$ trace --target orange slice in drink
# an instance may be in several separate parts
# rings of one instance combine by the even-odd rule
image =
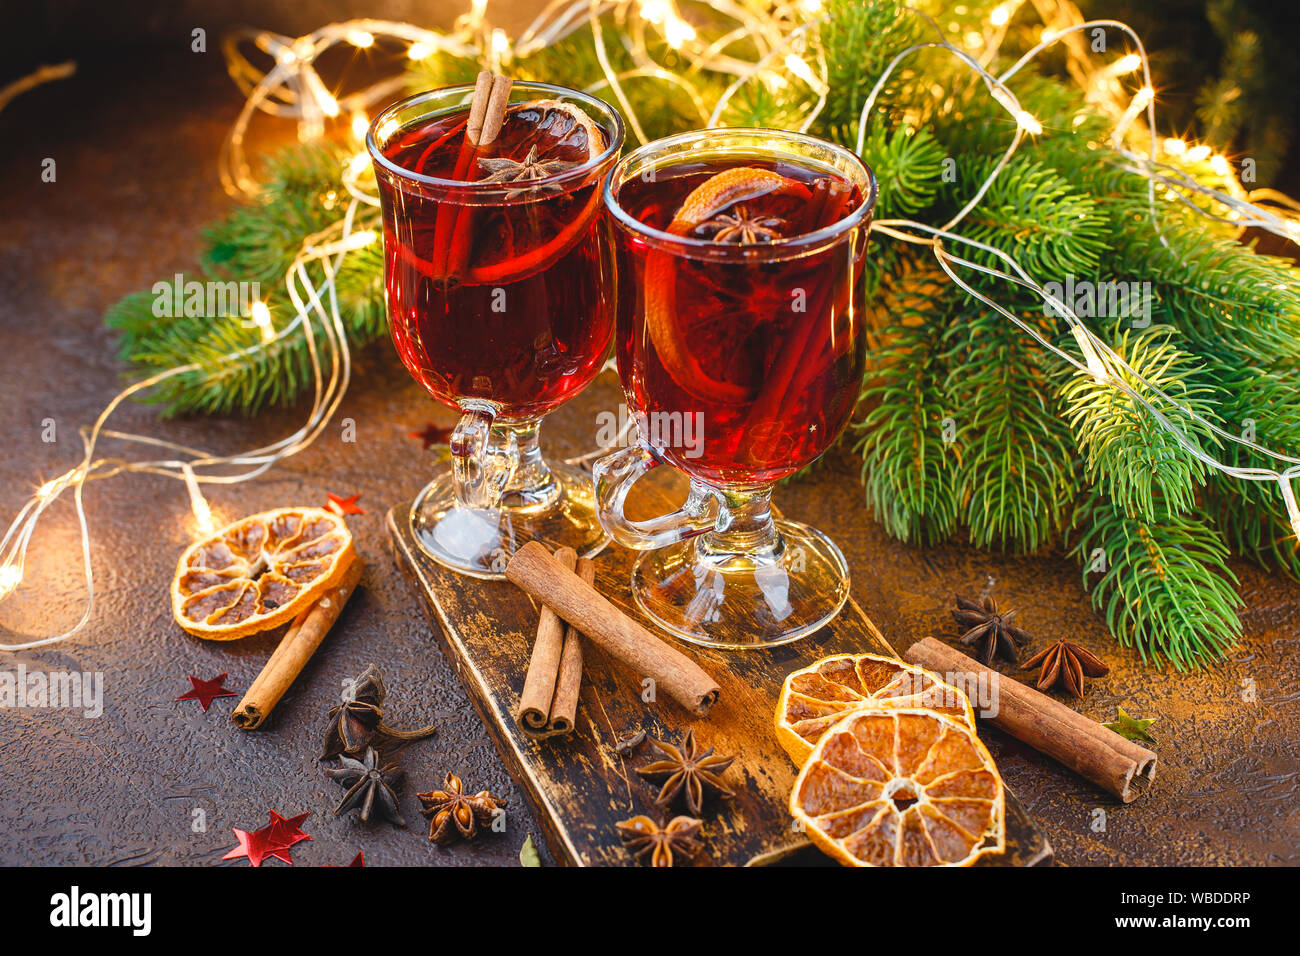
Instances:
[[[480,172],[489,172],[497,160],[516,163],[530,161],[535,171],[551,175],[586,164],[605,150],[607,143],[602,129],[582,110],[573,104],[549,99],[526,102],[509,108],[498,142],[502,146],[493,159],[479,160]],[[474,285],[505,284],[543,270],[563,256],[587,230],[599,211],[602,200],[599,189],[593,189],[587,203],[580,209],[571,211],[553,232],[542,235],[536,247],[516,255],[503,248],[505,255],[497,260],[474,264],[469,270],[466,281]],[[504,180],[503,185],[519,184],[512,192],[528,194],[535,179]],[[549,217],[544,213],[535,217],[539,230],[549,226]],[[511,175],[508,169],[502,175]]]
[[[833,726],[820,740],[794,783],[789,810],[816,846],[845,866],[969,866],[986,853],[1000,852],[1005,846],[1005,788],[991,756],[970,727],[927,709],[855,711]]]
[[[273,628],[291,620],[339,582],[356,556],[351,535],[341,517],[319,507],[281,508],[246,517],[191,545],[180,557],[171,590],[173,615],[182,628],[196,636],[212,640],[233,640]]]
[[[933,710],[974,728],[974,715],[967,697],[962,691],[942,681],[929,671],[885,657],[871,654],[842,654],[824,658],[787,676],[778,699],[775,722],[778,740],[796,764],[803,764],[824,732],[849,713],[862,709],[921,708]]]
[[[745,385],[718,378],[703,367],[695,356],[691,341],[701,330],[682,328],[676,309],[676,284],[678,260],[673,254],[656,250],[647,255],[645,283],[645,322],[658,359],[679,386],[698,397],[709,401],[736,404],[744,403],[753,398],[753,390]],[[685,197],[665,231],[686,237],[692,230],[735,205],[775,194],[811,197],[808,187],[797,181],[770,170],[741,166],[722,171],[705,180]]]

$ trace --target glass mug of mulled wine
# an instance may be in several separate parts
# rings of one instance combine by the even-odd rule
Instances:
[[[619,273],[617,356],[620,379],[640,436],[634,445],[601,458],[593,469],[600,520],[616,542],[645,552],[633,571],[632,591],[640,610],[677,637],[703,645],[736,649],[780,645],[810,634],[838,614],[849,593],[845,558],[829,538],[806,525],[772,518],[770,500],[773,483],[812,463],[842,433],[855,407],[867,359],[860,279],[877,186],[872,172],[850,151],[807,135],[756,129],[719,129],[678,135],[642,146],[623,159],[605,184],[605,205],[615,226]],[[637,479],[664,462],[687,474],[691,488],[680,510],[649,520],[629,520],[624,510]]]
[[[596,518],[591,478],[575,467],[544,461],[538,443],[541,418],[583,389],[602,368],[614,328],[614,263],[611,232],[602,214],[601,188],[623,145],[623,125],[616,111],[592,96],[547,84],[518,82],[511,87],[499,130],[490,144],[470,127],[474,86],[458,86],[420,94],[391,106],[376,118],[366,139],[378,180],[383,222],[387,307],[394,344],[407,370],[436,400],[462,413],[450,439],[451,461],[415,499],[409,516],[414,537],[429,556],[456,571],[480,577],[502,577],[507,558],[528,540],[588,553],[608,541]]]

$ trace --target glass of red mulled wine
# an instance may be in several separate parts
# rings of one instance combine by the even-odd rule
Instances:
[[[604,201],[614,228],[620,277],[616,341],[619,376],[640,436],[636,444],[600,459],[593,468],[600,519],[614,540],[645,552],[633,571],[632,592],[641,610],[685,641],[729,649],[773,646],[809,635],[836,615],[849,595],[845,557],[827,536],[803,524],[773,517],[770,504],[773,483],[811,464],[842,433],[855,407],[867,358],[861,275],[876,187],[874,175],[852,152],[810,136],[771,130],[723,129],[682,134],[645,145],[624,157],[605,184]],[[630,520],[624,512],[629,493],[640,476],[666,462],[690,477],[690,492],[680,510],[649,520]]]
[[[614,258],[611,231],[602,214],[601,188],[623,145],[623,125],[616,111],[594,97],[544,83],[514,83],[499,134],[490,145],[476,146],[465,134],[474,87],[460,86],[423,93],[396,104],[377,116],[366,139],[378,181],[383,223],[387,307],[393,341],[408,372],[438,401],[462,414],[450,440],[451,460],[414,501],[409,518],[414,536],[428,555],[454,570],[481,577],[501,577],[510,554],[529,540],[588,554],[608,541],[596,518],[591,477],[574,467],[543,460],[538,441],[541,418],[583,389],[598,373],[608,352],[615,321]]]

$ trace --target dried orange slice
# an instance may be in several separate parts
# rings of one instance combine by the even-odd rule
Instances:
[[[676,282],[679,263],[671,253],[653,250],[647,257],[645,284],[645,319],[658,359],[679,385],[696,396],[710,401],[740,404],[753,400],[753,389],[709,374],[696,357],[689,339],[695,337],[696,329],[681,329],[676,307]],[[771,170],[745,166],[728,168],[708,178],[685,197],[665,231],[684,237],[697,227],[734,206],[772,195],[783,195],[810,198],[812,194],[806,185]]]
[[[816,846],[845,866],[969,866],[986,853],[1000,852],[1005,848],[1004,786],[991,756],[969,726],[926,709],[859,711],[844,718],[821,738],[794,784],[789,810]]]
[[[339,581],[356,556],[350,533],[341,517],[318,507],[282,508],[246,517],[191,545],[180,557],[172,586],[172,607],[175,620],[189,633],[209,640],[234,640],[289,622]]]
[[[902,708],[922,708],[936,711],[975,728],[974,715],[967,697],[962,691],[942,681],[929,671],[885,657],[871,654],[842,654],[824,658],[787,676],[778,699],[775,720],[776,732],[781,745],[796,763],[802,765],[823,733],[850,712],[863,709]]]
[[[544,184],[535,188],[527,170],[539,178],[588,163],[606,149],[605,132],[582,110],[574,104],[543,98],[510,107],[499,136],[494,145],[495,157],[478,161],[484,172],[489,172],[504,159],[506,165],[523,163],[525,172],[514,192],[524,195],[539,187],[544,194],[553,188]],[[504,284],[543,270],[567,253],[578,239],[584,235],[599,211],[602,199],[599,189],[593,189],[585,206],[567,213],[563,223],[551,223],[547,217],[531,211],[527,212],[542,240],[537,247],[516,255],[508,255],[506,242],[495,244],[501,250],[497,258],[486,257],[470,269],[466,282],[477,285]],[[557,225],[553,235],[546,230]]]

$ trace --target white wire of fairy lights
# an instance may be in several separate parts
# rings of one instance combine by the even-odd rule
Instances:
[[[330,25],[293,39],[264,31],[240,31],[225,42],[229,72],[246,99],[221,151],[221,181],[232,194],[256,196],[260,188],[243,154],[248,128],[256,113],[297,120],[299,138],[308,142],[323,134],[327,120],[348,114],[358,143],[367,123],[366,109],[400,89],[404,78],[390,78],[345,95],[331,90],[316,69],[320,55],[339,45],[365,50],[381,39],[406,43],[406,55],[416,62],[439,51],[501,69],[589,26],[603,75],[587,92],[609,91],[622,107],[634,138],[648,140],[623,85],[651,79],[683,93],[706,126],[725,122],[727,105],[750,82],[760,82],[796,103],[797,128],[809,129],[828,99],[827,66],[817,38],[821,0],[769,3],[764,0],[698,0],[713,20],[734,23],[712,41],[699,36],[674,0],[553,0],[515,41],[487,22],[485,0],[475,0],[448,34],[388,20],[360,19]],[[1010,0],[996,8],[983,33],[966,37],[979,59],[947,42],[931,17],[916,10],[941,34],[939,42],[919,44],[894,59],[860,115],[858,150],[884,81],[906,57],[922,49],[946,49],[981,76],[993,97],[1016,119],[1015,133],[1001,160],[967,206],[942,227],[906,220],[877,221],[874,230],[901,241],[928,245],[951,281],[1025,330],[1051,353],[1127,393],[1204,463],[1236,478],[1278,481],[1298,536],[1300,516],[1288,478],[1300,473],[1300,462],[1200,422],[1219,436],[1291,465],[1286,471],[1232,468],[1208,457],[1168,415],[1127,383],[1136,380],[1154,397],[1179,407],[1135,373],[1060,300],[1046,292],[1006,253],[950,231],[975,207],[1027,134],[1042,132],[1037,120],[1023,110],[1005,82],[1053,42],[1072,42],[1084,28],[1110,26],[1127,34],[1139,50],[1098,71],[1086,63],[1075,44],[1067,67],[1088,89],[1089,99],[1117,116],[1112,146],[1126,168],[1148,178],[1153,211],[1157,184],[1188,203],[1187,192],[1226,208],[1226,221],[1297,238],[1294,201],[1265,189],[1246,195],[1218,155],[1210,163],[1228,184],[1230,195],[1203,185],[1175,166],[1158,162],[1148,61],[1136,33],[1117,21],[1084,22],[1068,0],[1032,0],[1059,21],[1018,63],[997,77],[987,70],[1022,0]],[[200,485],[246,482],[309,445],[330,421],[349,383],[351,362],[334,280],[346,254],[377,240],[369,226],[377,199],[364,181],[371,168],[364,150],[357,152],[340,174],[350,200],[340,221],[306,239],[284,278],[295,315],[277,329],[265,304],[256,304],[248,318],[262,330],[262,343],[224,355],[217,367],[299,334],[305,337],[313,373],[314,400],[305,424],[279,442],[233,455],[219,455],[151,436],[110,430],[105,423],[122,402],[175,376],[205,371],[192,363],[152,375],[120,392],[83,435],[83,457],[76,467],[42,484],[0,540],[0,602],[22,582],[29,544],[41,515],[65,490],[72,489],[87,593],[83,615],[70,631],[21,643],[0,644],[0,651],[38,647],[67,639],[83,627],[93,612],[94,578],[83,493],[86,482],[126,472],[159,474],[183,481],[198,531],[210,531],[213,519]],[[1064,316],[1085,358],[1083,363],[1045,339],[1037,329],[963,281],[955,267],[973,269],[1034,290]],[[94,457],[101,438],[162,449],[169,457],[140,461]],[[1145,110],[1150,138],[1148,155],[1135,154],[1122,143],[1127,127]],[[948,252],[944,242],[967,244],[997,258],[1009,271],[994,270]],[[1125,105],[1116,106],[1117,77],[1141,67],[1146,83]],[[696,78],[704,72],[733,77],[711,110]],[[689,63],[689,69],[675,72],[648,54],[652,35]],[[605,19],[635,66],[615,71],[606,48]],[[248,43],[273,61],[264,74],[241,52]],[[1179,141],[1166,141],[1166,155],[1198,159]]]
[[[338,307],[334,277],[346,253],[377,241],[374,231],[354,228],[359,203],[353,199],[341,220],[306,239],[286,275],[286,287],[296,315],[280,328],[274,328],[269,311],[263,303],[253,306],[251,320],[264,331],[261,343],[223,355],[218,366],[301,334],[307,345],[313,377],[313,402],[305,423],[293,433],[273,443],[231,455],[221,455],[152,436],[108,429],[105,423],[125,400],[176,376],[203,372],[207,366],[192,363],[172,368],[135,382],[113,398],[89,429],[82,429],[83,454],[79,465],[44,483],[19,513],[0,542],[0,599],[8,596],[22,580],[28,549],[40,516],[69,488],[78,522],[86,597],[81,617],[73,627],[61,633],[17,643],[0,644],[0,650],[22,650],[56,643],[75,635],[90,619],[94,604],[94,578],[84,499],[85,483],[124,473],[147,473],[180,479],[186,486],[198,534],[215,530],[211,512],[199,488],[200,484],[229,485],[251,480],[311,444],[327,425],[347,389],[351,372],[351,358]],[[111,439],[163,450],[168,457],[137,461],[95,457],[100,439]],[[309,271],[314,266],[321,271],[319,285]]]

